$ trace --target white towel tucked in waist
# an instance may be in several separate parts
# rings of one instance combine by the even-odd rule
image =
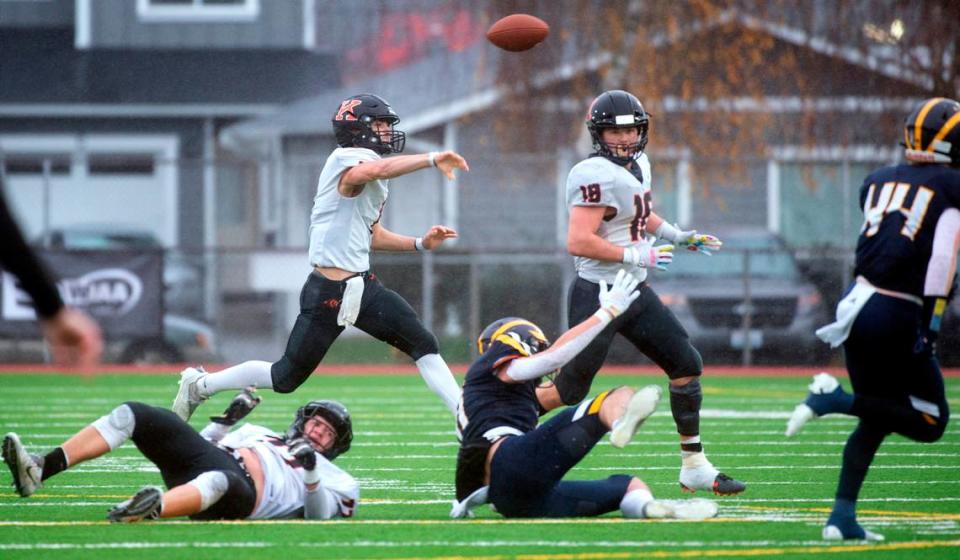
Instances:
[[[853,323],[862,308],[873,294],[877,292],[876,288],[867,282],[857,282],[849,294],[838,303],[836,311],[836,321],[816,330],[816,335],[823,341],[830,344],[834,348],[840,346],[848,337]]]

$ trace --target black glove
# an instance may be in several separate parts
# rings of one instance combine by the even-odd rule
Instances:
[[[917,340],[914,347],[914,353],[923,354],[933,357],[936,353],[936,343],[938,338],[942,316],[946,308],[948,298],[943,296],[925,296],[923,299],[923,306],[921,318],[921,323]]]
[[[209,417],[212,422],[228,426],[232,426],[245,417],[261,402],[261,398],[254,394],[256,389],[253,385],[245,389],[234,397],[228,406],[221,415]]]
[[[289,452],[305,470],[311,471],[315,469],[317,464],[316,457],[316,451],[305,438],[298,438],[288,442],[288,446]]]

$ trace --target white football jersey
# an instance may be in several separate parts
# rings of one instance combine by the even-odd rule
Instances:
[[[576,164],[569,173],[566,185],[566,197],[568,208],[579,206],[599,206],[612,208],[617,212],[613,218],[601,222],[597,234],[614,245],[622,247],[636,246],[648,247],[652,244],[645,232],[646,222],[652,210],[650,164],[646,154],[641,154],[635,163],[639,166],[641,181],[625,168],[599,156],[590,157]],[[620,262],[604,261],[578,256],[574,258],[579,277],[594,282],[605,281],[611,284],[620,268],[625,270],[642,282],[647,274],[646,268],[633,266]]]
[[[248,423],[230,433],[221,440],[220,444],[234,449],[246,447],[251,449],[259,456],[264,476],[263,496],[255,511],[250,515],[249,519],[273,519],[290,517],[302,513],[306,491],[303,479],[303,470],[289,453],[287,445],[281,437],[269,429]],[[323,488],[338,505],[338,516],[351,517],[359,502],[359,488],[355,479],[321,455],[317,454],[317,468],[320,472]]]
[[[369,148],[336,148],[328,158],[321,172],[311,214],[311,223],[309,231],[309,258],[311,266],[334,267],[353,272],[366,272],[369,268],[369,258],[373,225],[379,221],[388,196],[388,180],[378,180],[368,183],[356,197],[349,198],[341,195],[337,189],[342,174],[350,168],[367,161],[375,161],[382,158]]]

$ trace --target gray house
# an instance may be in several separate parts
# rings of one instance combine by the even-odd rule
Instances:
[[[216,140],[221,129],[235,122],[274,112],[287,103],[339,85],[337,57],[316,48],[313,0],[52,0],[31,2],[0,0],[0,170],[6,178],[7,196],[30,237],[52,230],[103,226],[147,231],[165,247],[200,248],[224,244],[252,244],[257,230],[271,229],[258,196],[256,162],[237,166],[223,157]]]

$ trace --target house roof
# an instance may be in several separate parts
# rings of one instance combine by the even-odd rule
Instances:
[[[373,92],[385,96],[402,116],[401,128],[410,134],[494,105],[506,92],[506,86],[497,83],[497,68],[502,52],[482,42],[461,53],[445,52],[373,78],[299,101],[276,112],[230,126],[220,134],[226,146],[239,149],[265,139],[289,135],[331,135],[330,115],[340,101],[359,92]],[[892,110],[899,113],[910,109],[927,82],[924,77],[860,54],[856,50],[834,44],[796,29],[770,23],[750,15],[728,9],[708,22],[671,34],[654,35],[651,42],[657,49],[687,40],[698,34],[732,24],[756,32],[768,34],[783,42],[853,66],[866,72],[904,83],[907,87],[902,97],[857,96],[839,92],[812,98],[776,95],[761,101],[751,98],[710,99],[705,97],[686,99],[670,96],[662,100],[666,111],[701,111],[722,106],[729,110],[794,112],[798,110],[825,112],[878,112]],[[535,77],[531,82],[536,88],[588,71],[596,70],[611,61],[612,53],[602,52],[591,57],[564,63]]]
[[[106,50],[78,50],[73,46],[73,31],[61,29],[22,29],[0,28],[0,105],[16,113],[16,107],[31,106],[40,117],[44,106],[61,107],[71,105],[98,107],[122,104],[126,106],[187,105],[196,107],[208,104],[241,106],[246,104],[277,105],[301,98],[322,88],[335,87],[339,80],[336,57],[329,54],[320,54],[299,50],[152,50],[148,49]]]
[[[403,130],[411,134],[486,105],[496,96],[494,92],[497,54],[485,45],[479,44],[461,52],[440,52],[398,69],[323,92],[296,102],[275,113],[234,125],[225,130],[221,136],[227,146],[236,146],[263,138],[290,135],[332,134],[331,117],[341,101],[359,93],[374,93],[385,98],[400,115]]]
[[[276,112],[230,126],[220,134],[226,146],[239,149],[264,139],[290,135],[332,135],[331,116],[341,101],[357,93],[372,92],[385,97],[402,117],[400,128],[410,135],[494,105],[505,93],[508,86],[498,82],[497,75],[502,51],[482,42],[460,52],[441,52],[404,67],[296,102]],[[543,87],[557,81],[567,79],[586,70],[595,70],[610,60],[609,54],[603,53],[540,72],[530,80],[534,87]]]

